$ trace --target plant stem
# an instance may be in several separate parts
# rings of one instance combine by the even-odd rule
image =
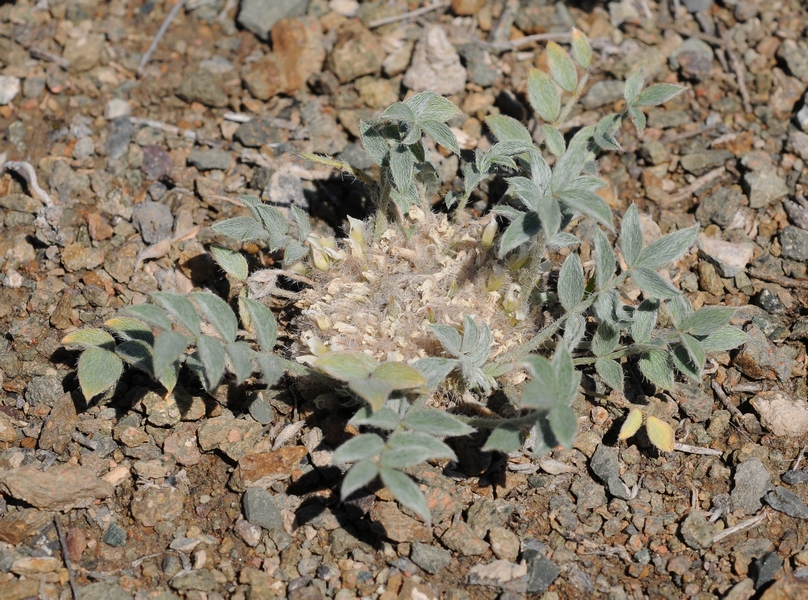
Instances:
[[[504,424],[509,424],[518,427],[532,425],[536,422],[537,416],[535,411],[532,411],[526,415],[520,417],[510,418],[471,417],[467,417],[460,415],[453,415],[463,422],[473,427],[488,429],[493,429]]]
[[[580,80],[573,94],[568,100],[559,116],[553,125],[554,127],[559,128],[565,122],[573,108],[580,98],[589,79],[589,72],[587,71]]]

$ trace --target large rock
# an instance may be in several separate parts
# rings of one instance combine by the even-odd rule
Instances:
[[[37,508],[48,510],[67,511],[77,508],[85,508],[93,504],[95,500],[109,497],[113,491],[113,486],[98,477],[88,468],[66,465],[54,466],[44,472],[34,464],[4,471],[0,475],[0,491],[14,498],[25,502]]]
[[[341,83],[346,83],[354,80],[364,75],[375,74],[381,69],[385,54],[376,36],[356,18],[342,25],[337,32],[337,39],[329,58],[328,64],[331,71],[337,76]]]
[[[411,65],[404,76],[403,83],[408,88],[417,91],[430,90],[442,95],[452,95],[464,90],[467,76],[465,69],[462,65],[458,54],[448,39],[442,27],[438,26],[430,26],[425,29],[415,49]]]

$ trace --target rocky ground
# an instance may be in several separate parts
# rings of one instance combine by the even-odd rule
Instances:
[[[807,11],[799,0],[680,0],[560,3],[543,0],[455,0],[451,2],[323,0],[186,0],[149,58],[143,56],[175,3],[149,0],[21,0],[0,5],[0,159],[31,163],[43,195],[15,168],[0,177],[0,397],[0,599],[77,597],[87,599],[349,598],[666,598],[808,598],[808,474],[801,459],[808,429],[805,341],[808,337],[808,109],[802,96],[808,87]],[[435,526],[429,529],[376,488],[339,503],[340,471],[330,465],[330,449],[346,438],[345,424],[318,411],[316,400],[292,386],[203,395],[189,382],[188,393],[165,399],[136,373],[128,373],[116,392],[88,406],[76,388],[74,355],[59,347],[66,332],[99,323],[158,289],[185,292],[202,285],[227,293],[227,282],[205,253],[212,222],[241,212],[232,199],[245,192],[308,209],[325,229],[342,227],[345,214],[362,215],[365,190],[299,158],[300,151],[340,155],[361,167],[370,164],[357,143],[358,123],[413,90],[431,89],[450,97],[468,115],[452,123],[465,151],[490,145],[482,118],[499,111],[536,127],[524,97],[527,72],[545,62],[541,33],[562,41],[573,25],[589,34],[597,53],[593,82],[570,126],[593,124],[605,113],[621,109],[622,79],[641,66],[649,80],[688,84],[685,95],[650,113],[644,135],[623,132],[624,154],[601,157],[601,171],[613,184],[609,201],[619,216],[632,201],[641,206],[648,238],[701,221],[698,245],[670,273],[695,304],[732,304],[750,340],[741,351],[715,356],[701,386],[681,383],[673,394],[656,394],[659,412],[677,427],[677,452],[659,456],[645,440],[616,441],[623,412],[610,403],[582,395],[576,403],[581,429],[574,448],[541,460],[481,453],[475,442],[457,444],[459,464],[422,467],[414,472],[430,502]],[[450,156],[439,163],[444,185],[460,187],[458,161]],[[475,198],[478,211],[503,192],[496,179]],[[272,264],[258,246],[246,246],[254,261]]]

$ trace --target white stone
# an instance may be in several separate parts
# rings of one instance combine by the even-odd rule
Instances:
[[[743,271],[754,255],[754,245],[747,243],[733,243],[706,236],[702,233],[697,236],[697,245],[701,256],[715,265],[719,271],[721,277],[734,277]]]
[[[353,17],[359,9],[359,4],[357,0],[330,0],[329,7],[332,11],[337,13],[346,17]]]
[[[118,98],[113,98],[107,102],[104,111],[104,117],[108,120],[113,120],[117,118],[130,115],[132,111],[130,103],[128,101]]]
[[[415,49],[411,65],[403,78],[403,82],[406,87],[415,91],[432,91],[441,95],[448,96],[461,92],[465,87],[467,75],[457,52],[449,41],[443,28],[439,26],[429,26],[424,31]]]
[[[8,76],[0,76],[0,105],[7,105],[18,95],[21,89],[21,82],[18,77]]]
[[[793,398],[781,391],[771,391],[769,392],[761,392],[750,401],[753,407],[760,416],[761,424],[773,434],[777,436],[799,436],[804,437],[808,432],[808,403],[803,399]]]

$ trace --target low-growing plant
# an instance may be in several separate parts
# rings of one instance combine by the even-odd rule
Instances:
[[[615,135],[628,118],[641,133],[646,123],[642,107],[661,105],[683,91],[678,85],[658,84],[643,89],[643,73],[631,75],[624,90],[625,109],[565,138],[562,127],[586,87],[592,52],[584,34],[573,31],[570,54],[554,42],[547,45],[549,73],[533,69],[527,81],[527,100],[542,121],[538,146],[524,124],[504,115],[490,115],[485,122],[497,141],[463,167],[464,190],[444,195],[445,211],[432,208],[440,183],[424,137],[459,155],[459,144],[447,122],[461,113],[450,101],[426,91],[388,108],[375,120],[360,123],[361,143],[378,169],[377,178],[344,162],[312,155],[304,156],[354,175],[372,188],[376,212],[365,222],[350,218],[348,236],[341,240],[312,233],[307,214],[293,208],[290,216],[250,195],[240,199],[252,214],[215,223],[213,230],[234,240],[258,242],[283,255],[283,268],[251,272],[243,255],[216,245],[211,254],[228,275],[247,284],[236,300],[237,310],[209,291],[190,294],[153,293],[152,304],[131,306],[99,328],[70,332],[63,344],[82,348],[77,377],[87,399],[114,387],[126,363],[147,373],[171,393],[183,365],[197,373],[204,388],[213,392],[229,369],[238,385],[260,372],[270,386],[285,372],[328,384],[333,396],[357,411],[349,422],[362,431],[334,451],[334,463],[351,465],[342,482],[343,498],[378,478],[401,503],[429,522],[431,516],[423,495],[406,470],[428,460],[457,459],[446,438],[467,435],[477,429],[490,429],[483,450],[517,452],[529,435],[535,455],[559,446],[570,448],[578,428],[578,417],[571,407],[579,391],[583,369],[591,369],[607,387],[623,392],[625,362],[632,359],[648,382],[670,390],[678,374],[699,382],[708,352],[732,349],[744,342],[744,332],[728,325],[733,308],[707,306],[695,312],[680,291],[656,271],[678,260],[693,245],[698,226],[675,231],[645,246],[636,206],[625,211],[617,247],[622,257],[620,273],[615,248],[606,233],[598,227],[591,242],[593,266],[585,268],[578,251],[581,241],[569,231],[581,216],[592,218],[608,231],[615,231],[611,209],[596,192],[607,184],[598,176],[595,159],[601,151],[621,150]],[[674,432],[668,424],[639,405],[620,402],[630,410],[619,437],[631,437],[645,421],[649,440],[662,451],[674,451]],[[494,174],[506,177],[508,193],[487,215],[475,219],[465,207],[479,184]],[[299,310],[289,328],[292,345],[276,353],[277,327],[273,314],[261,300],[273,294],[291,298]],[[460,398],[485,399],[496,387],[507,393],[510,409],[481,416],[464,413]],[[625,303],[621,291],[630,282],[644,294],[638,306]],[[303,289],[292,294],[277,285],[279,276],[294,279]],[[659,328],[659,311],[666,310],[670,327]]]

